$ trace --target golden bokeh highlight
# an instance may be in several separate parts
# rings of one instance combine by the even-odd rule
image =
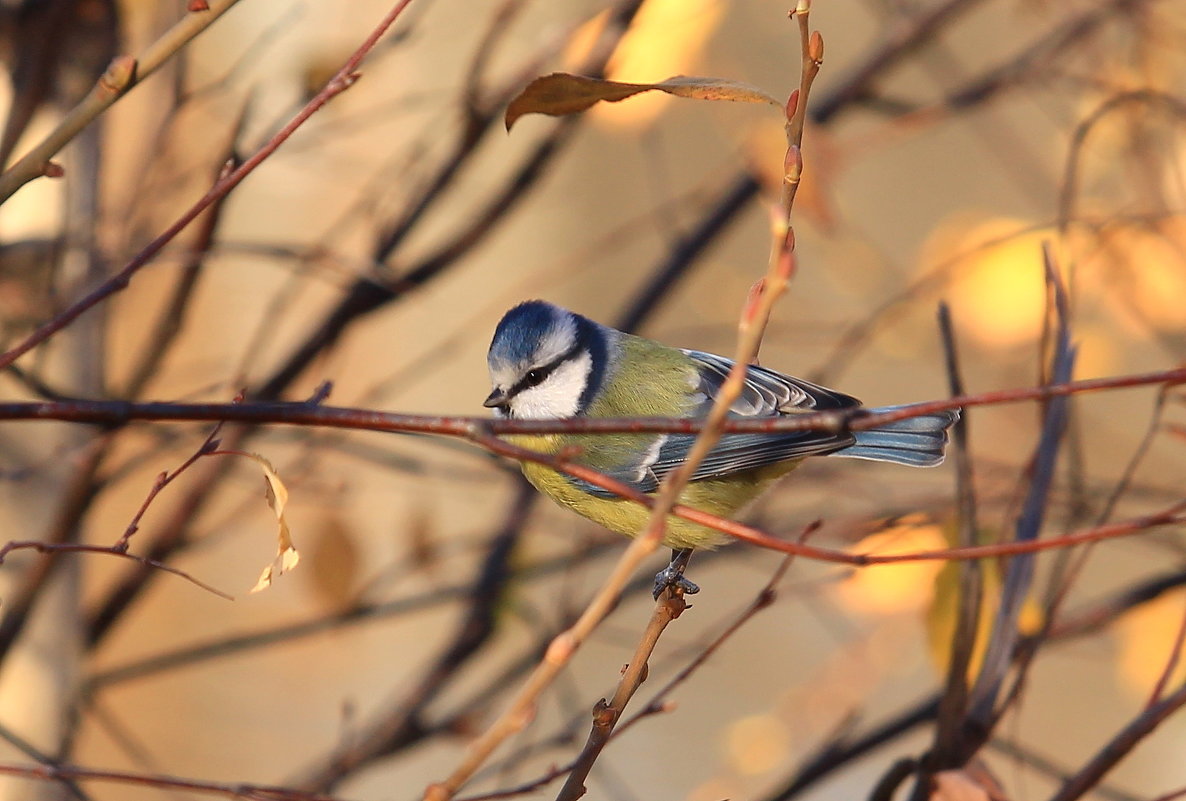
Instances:
[[[1112,329],[1096,322],[1077,325],[1073,330],[1073,340],[1076,350],[1072,378],[1078,380],[1113,375],[1124,370],[1123,362],[1115,333]]]
[[[1121,685],[1141,698],[1148,697],[1164,671],[1186,615],[1186,590],[1176,590],[1141,606],[1119,618],[1113,629],[1120,648],[1116,667]],[[1186,680],[1186,654],[1182,654],[1167,686],[1176,687]]]
[[[858,569],[847,579],[834,588],[840,602],[849,610],[863,614],[881,616],[922,610],[930,603],[935,576],[942,567],[942,563],[933,560],[871,566]],[[849,550],[858,553],[882,555],[905,554],[945,548],[947,544],[938,526],[907,523],[867,536]]]
[[[610,10],[607,8],[596,14],[579,26],[569,38],[560,60],[564,71],[571,72],[578,71],[591,54],[596,43],[605,30],[610,17]]]
[[[728,726],[725,735],[725,746],[730,766],[741,775],[758,775],[774,769],[786,759],[791,749],[791,738],[785,723],[772,715],[761,714],[740,718]]]
[[[617,81],[643,83],[658,82],[674,76],[693,73],[705,46],[721,21],[724,11],[724,4],[715,0],[646,0],[610,60],[606,78]],[[601,103],[589,112],[598,123],[611,128],[638,130],[651,124],[671,100],[670,96],[661,92],[648,92],[621,103]]]
[[[921,264],[923,271],[950,270],[949,299],[955,320],[960,328],[984,345],[1007,347],[1036,342],[1040,335],[1046,306],[1043,243],[1054,241],[1051,229],[1036,229],[1027,221],[1011,218],[974,219],[963,215],[939,225],[923,246]]]
[[[1082,254],[1083,272],[1094,277],[1105,290],[1102,295],[1117,314],[1135,316],[1141,324],[1163,330],[1180,331],[1186,328],[1186,216],[1176,215],[1148,223],[1126,223],[1098,232],[1080,232],[1073,239],[1076,253]]]

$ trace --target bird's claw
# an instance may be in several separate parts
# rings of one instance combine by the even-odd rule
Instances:
[[[653,592],[653,597],[657,600],[667,588],[673,588],[685,595],[691,595],[700,592],[699,586],[689,580],[684,575],[684,565],[676,565],[674,562],[656,574]]]

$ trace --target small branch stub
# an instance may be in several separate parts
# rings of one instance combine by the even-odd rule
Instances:
[[[98,81],[97,90],[109,96],[116,96],[127,90],[134,82],[136,77],[137,61],[134,57],[127,55],[120,55],[115,57]]]

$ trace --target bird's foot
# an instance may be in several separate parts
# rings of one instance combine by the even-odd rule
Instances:
[[[684,575],[691,553],[691,549],[673,551],[672,559],[668,566],[656,574],[654,583],[653,596],[657,601],[664,591],[671,588],[685,595],[697,594],[700,590],[699,586],[687,579]]]

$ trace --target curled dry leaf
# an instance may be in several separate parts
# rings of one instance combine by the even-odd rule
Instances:
[[[534,80],[517,96],[512,100],[506,112],[505,123],[508,131],[522,115],[533,113],[561,116],[581,112],[602,101],[617,102],[644,92],[659,91],[675,96],[697,99],[770,104],[781,111],[782,103],[760,89],[744,83],[727,79],[699,77],[677,76],[658,83],[629,83],[598,79],[566,73],[553,73]]]
[[[294,568],[298,564],[300,556],[293,543],[284,514],[288,499],[288,491],[273,467],[267,459],[256,453],[245,453],[244,455],[261,464],[267,484],[267,502],[276,514],[278,525],[278,552],[272,563],[265,567],[251,593],[255,593],[268,588],[276,577]]]

